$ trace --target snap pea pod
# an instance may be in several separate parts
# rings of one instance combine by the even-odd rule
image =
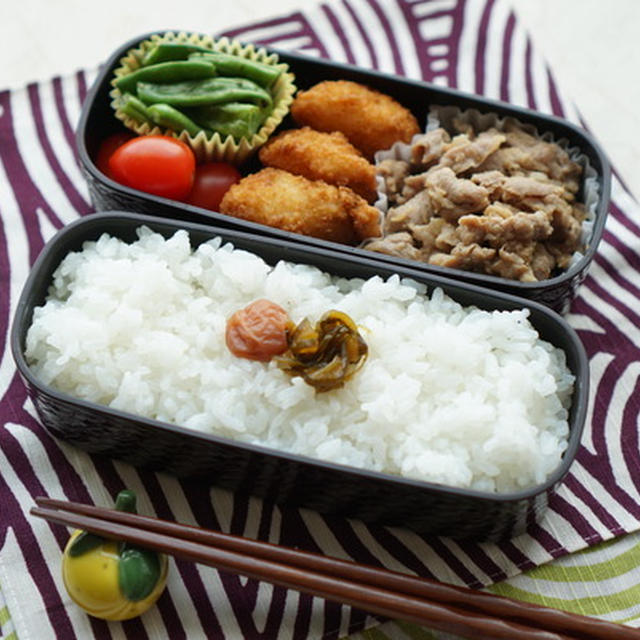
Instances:
[[[135,93],[138,82],[167,83],[213,78],[216,74],[215,66],[211,62],[203,60],[185,60],[179,61],[166,62],[140,68],[129,74],[119,77],[114,84],[121,92]]]
[[[213,133],[196,123],[181,111],[167,104],[161,103],[157,103],[147,107],[147,112],[154,123],[160,126],[165,127],[177,132],[184,130],[191,136],[195,137],[204,129],[207,136]]]
[[[251,81],[241,78],[216,77],[206,79],[172,83],[159,83],[137,82],[137,95],[145,104],[165,103],[175,107],[199,106],[232,102],[249,102],[265,106],[271,106],[272,100],[269,92]]]
[[[143,123],[152,123],[153,121],[148,111],[147,105],[146,105],[134,95],[127,93],[123,97],[120,106],[122,112],[137,121]]]
[[[236,102],[232,102],[224,104],[196,107],[189,110],[190,117],[205,128],[219,133],[222,138],[231,135],[237,140],[243,137],[249,138],[257,132],[263,122],[265,113],[256,105]]]
[[[162,62],[180,60],[186,60],[192,53],[199,52],[211,52],[211,49],[197,45],[188,43],[168,42],[162,42],[157,44],[147,52],[142,60],[142,65],[147,66],[156,64]]]
[[[192,53],[189,57],[190,60],[204,60],[212,62],[215,66],[217,74],[223,76],[240,77],[247,78],[255,82],[264,88],[269,89],[281,75],[281,71],[275,67],[252,60],[219,52],[209,51]]]

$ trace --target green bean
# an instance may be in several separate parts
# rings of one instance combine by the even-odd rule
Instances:
[[[178,133],[185,129],[189,135],[195,137],[204,128],[197,124],[181,111],[178,110],[167,104],[158,103],[150,106],[147,109],[149,115],[155,124],[170,129]],[[204,130],[207,135],[211,135],[213,132]]]
[[[142,66],[147,66],[156,64],[162,62],[180,60],[186,60],[193,52],[211,52],[211,49],[197,45],[188,43],[168,42],[162,42],[157,44],[146,53],[142,61]]]
[[[121,111],[138,122],[143,123],[152,123],[153,121],[148,112],[147,106],[134,95],[128,93],[123,96],[120,106]]]
[[[257,105],[244,103],[232,102],[224,104],[196,107],[188,110],[188,114],[195,122],[209,130],[217,131],[223,139],[230,134],[237,140],[243,137],[249,138],[257,132],[263,122],[265,114]]]
[[[235,102],[248,102],[258,104],[262,106],[271,106],[272,102],[270,94],[265,90],[249,80],[238,78],[217,77],[201,80],[196,80],[164,84],[141,82],[137,83],[137,95],[146,104],[163,103],[178,107],[187,106],[197,106]]]
[[[208,52],[198,52],[194,53],[189,56],[189,60],[205,60],[213,62],[216,68],[217,74],[223,76],[240,77],[247,78],[268,89],[273,85],[281,74],[281,71],[274,66],[267,65],[259,62],[238,56],[231,55],[219,52],[210,51]]]
[[[211,78],[216,75],[215,67],[211,62],[194,60],[166,62],[140,68],[129,74],[121,76],[116,80],[115,85],[122,93],[128,92],[134,93],[139,82],[169,83],[173,82]]]

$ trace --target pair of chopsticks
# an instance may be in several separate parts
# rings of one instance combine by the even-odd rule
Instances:
[[[542,640],[623,640],[640,639],[640,631],[610,622],[526,603],[462,587],[458,587],[383,569],[183,524],[94,506],[39,497],[31,514],[59,524],[90,531],[110,539],[123,540],[183,559],[345,604],[385,617],[405,620],[439,630],[475,639]]]

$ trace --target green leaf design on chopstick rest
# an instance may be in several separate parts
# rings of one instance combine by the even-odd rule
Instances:
[[[105,542],[105,539],[95,534],[85,531],[84,531],[78,535],[69,548],[68,552],[70,557],[78,557],[99,547]]]
[[[94,549],[105,543],[105,538],[91,532],[83,531],[77,537],[71,545],[68,552],[71,557],[77,557]],[[117,496],[115,504],[115,509],[132,513],[136,513],[136,497],[134,492],[129,490],[121,490]]]
[[[128,600],[135,601],[141,600],[148,596],[153,590],[161,576],[161,565],[159,553],[124,542],[119,545],[119,555],[118,572],[119,586],[122,593]],[[124,512],[137,513],[135,492],[128,490],[123,490],[118,493],[115,505],[116,509]]]
[[[119,585],[122,593],[126,598],[132,601],[138,601],[143,599],[151,593],[157,584],[161,574],[161,566],[159,557],[156,552],[125,544],[120,553],[118,568]]]
[[[116,510],[131,513],[137,513],[137,501],[135,493],[131,490],[126,489],[120,491],[117,496],[114,507]]]

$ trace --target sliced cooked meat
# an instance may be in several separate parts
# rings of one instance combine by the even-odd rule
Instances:
[[[550,180],[543,174],[531,174],[527,176],[507,176],[496,170],[491,170],[475,174],[470,178],[474,183],[487,189],[491,200],[497,200],[514,205],[519,208],[532,211],[540,208],[551,196],[563,198],[565,192],[563,187],[557,183]]]
[[[400,200],[402,190],[405,180],[409,174],[409,163],[404,161],[389,158],[382,161],[377,165],[376,170],[377,175],[381,176],[384,181],[385,187],[385,192],[391,205],[400,204],[406,199]]]
[[[456,231],[456,227],[442,218],[432,218],[426,225],[410,225],[409,228],[415,244],[419,246],[423,255],[427,257],[436,252],[449,252],[459,241]]]
[[[389,209],[385,217],[384,228],[384,233],[392,233],[396,231],[407,229],[410,224],[423,224],[429,221],[433,213],[433,207],[431,193],[426,189],[419,192],[413,197],[399,206]]]
[[[425,188],[430,194],[434,211],[447,220],[453,222],[466,213],[478,212],[483,210],[489,203],[487,190],[480,186],[475,184],[470,180],[457,177],[451,168],[443,167],[432,171],[427,174],[425,181]]]
[[[466,213],[481,211],[489,204],[486,189],[475,184],[469,180],[457,177],[450,168],[445,167],[429,171],[412,177],[411,186],[421,185],[414,196],[399,206],[389,209],[385,222],[385,232],[393,232],[406,228],[411,224],[426,224],[433,215],[437,215],[451,222],[455,222],[457,218]]]
[[[373,240],[364,245],[366,249],[388,255],[401,257],[416,260],[420,260],[422,257],[420,250],[414,246],[412,237],[409,232],[404,231],[396,233],[392,233],[382,238]]]
[[[481,244],[487,244],[494,248],[498,248],[511,241],[530,242],[549,238],[553,232],[550,217],[543,211],[529,213],[521,211],[514,211],[507,206],[500,203],[494,203],[485,209],[483,215],[465,215],[458,220],[460,241],[466,244],[476,243]]]
[[[474,183],[487,189],[490,200],[496,200],[500,199],[505,178],[506,178],[504,174],[497,170],[489,170],[478,173],[474,173],[470,178]]]
[[[580,249],[581,239],[581,223],[576,217],[576,211],[579,216],[581,210],[574,207],[565,206],[554,209],[552,213],[553,217],[552,222],[554,231],[546,245],[550,253],[555,257],[558,267],[566,270],[574,253]]]
[[[508,175],[512,175],[524,172],[535,171],[543,173],[552,179],[560,182],[572,193],[577,193],[579,186],[579,180],[582,170],[579,164],[572,161],[566,151],[557,144],[541,140],[517,127],[512,126],[506,133],[506,144],[492,154],[478,167],[478,171],[498,170]]]
[[[514,250],[516,247],[503,247],[497,251],[497,257],[491,264],[488,273],[510,279],[526,282],[537,281],[530,264],[531,255],[532,251]],[[532,250],[533,247],[530,243],[527,248]]]
[[[385,216],[384,229],[387,237],[366,245],[371,249],[443,266],[470,270],[522,281],[535,281],[551,277],[557,270],[567,268],[575,252],[581,249],[581,229],[585,214],[584,205],[575,202],[582,169],[561,147],[533,136],[512,123],[506,125],[504,133],[493,128],[476,134],[471,124],[457,122],[457,130],[461,132],[451,139],[445,129],[437,129],[415,139],[408,162],[397,161],[381,163],[379,174],[384,176],[392,205]]]
[[[549,278],[556,266],[556,260],[543,243],[537,243],[534,248],[533,254],[531,257],[531,267],[534,277],[539,281]]]
[[[495,259],[496,253],[495,249],[483,247],[477,244],[463,245],[457,244],[450,253],[435,253],[430,256],[428,262],[435,265],[469,270],[474,271],[486,272],[485,269],[486,264],[490,263]]]
[[[443,154],[445,147],[451,139],[448,133],[442,127],[428,132],[414,140],[411,146],[410,161],[416,171],[422,172],[437,162]]]
[[[504,134],[498,132],[494,127],[479,134],[471,140],[465,133],[454,138],[438,162],[438,166],[446,166],[451,168],[455,174],[462,174],[478,167],[505,142],[506,138]]]
[[[520,176],[512,176],[505,179],[501,189],[502,201],[513,205],[521,209],[532,211],[540,209],[544,209],[562,199],[563,188],[551,182],[546,182],[528,177]]]

